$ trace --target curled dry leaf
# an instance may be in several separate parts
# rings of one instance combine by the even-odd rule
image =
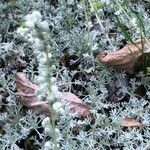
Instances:
[[[114,52],[107,53],[107,52],[98,55],[98,59],[99,59],[101,63],[112,66],[125,70],[126,72],[133,73],[135,69],[135,67],[136,67],[142,63],[141,59],[140,59],[142,55],[142,49],[141,51],[142,47],[141,40],[136,40],[134,44],[128,44],[118,51]],[[144,45],[150,44],[145,40],[143,43],[144,43]]]
[[[36,96],[36,91],[38,90],[38,86],[32,83],[27,79],[23,73],[17,73],[16,78],[16,83],[17,93],[16,93],[19,98],[18,100],[24,105],[29,108],[30,108],[39,113],[48,116],[50,115],[50,112],[48,104],[46,101],[38,101],[38,100]],[[90,108],[84,104],[83,104],[82,100],[77,97],[77,96],[72,93],[68,92],[62,92],[62,96],[63,98],[61,102],[63,103],[65,102],[69,102],[69,107],[70,111],[76,114],[76,117],[86,117],[91,115]]]
[[[69,108],[70,112],[71,111],[76,115],[78,115],[76,116],[81,118],[82,117],[92,116],[91,111],[90,113],[90,108],[84,104],[82,103],[71,102]]]
[[[72,112],[79,117],[82,117],[91,116],[90,107],[86,106],[88,105],[83,104],[82,100],[77,97],[77,96],[70,92],[62,92],[63,98],[64,96],[63,101],[65,101],[69,102],[69,106],[68,106],[70,111]]]
[[[38,90],[38,86],[32,83],[28,80],[26,78],[24,74],[22,73],[17,73],[16,78],[16,87],[17,91],[16,95],[20,98],[17,99],[24,105],[29,108],[33,109],[35,112],[46,115],[47,116],[51,115],[50,114],[49,108],[47,103],[46,102],[38,101],[36,95],[36,91]]]
[[[70,92],[62,92],[63,96],[63,99],[68,101],[69,99],[69,102],[81,103],[82,105],[82,100],[72,93]]]
[[[143,126],[143,124],[136,120],[131,118],[127,118],[127,117],[123,119],[122,122],[122,126],[125,127],[139,127]]]

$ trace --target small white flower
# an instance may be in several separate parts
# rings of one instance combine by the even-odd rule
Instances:
[[[45,95],[39,94],[37,91],[37,99],[41,101],[43,100],[44,96]]]
[[[39,88],[39,92],[41,93],[45,93],[47,90],[47,83],[43,83]]]
[[[44,131],[46,134],[50,134],[51,132],[51,128],[50,127],[46,127],[45,126]]]
[[[26,21],[25,24],[28,28],[34,28],[35,26],[35,22],[31,20],[32,21]]]
[[[39,61],[42,56],[43,58],[43,56],[41,52],[37,54],[37,58]]]
[[[50,150],[54,149],[55,145],[50,141],[47,141],[44,145],[44,150]],[[60,145],[58,144],[56,145],[57,149],[60,148]]]
[[[31,33],[26,33],[24,37],[27,41],[31,36]]]
[[[40,43],[41,42],[39,38],[35,38],[34,41],[36,43]]]
[[[47,57],[50,59],[51,57],[52,59],[52,54],[50,53],[48,53],[48,56],[47,55],[46,53],[41,54],[43,55],[43,57],[47,59]]]
[[[63,106],[61,102],[55,102],[53,105],[53,109],[57,112],[59,112],[60,108],[64,107]]]
[[[47,96],[47,101],[51,102],[55,100],[55,95],[51,93],[50,92]]]
[[[55,128],[55,131],[57,135],[60,134],[60,130],[57,128]]]
[[[32,16],[33,15],[29,14],[25,16],[25,20],[27,21],[31,21],[32,20]]]
[[[55,85],[53,85],[51,86],[52,90],[51,88],[51,93],[54,95],[55,99],[60,99],[62,96],[61,92],[59,92],[58,87]]]
[[[61,145],[57,144],[56,147],[59,148],[60,146]],[[53,149],[55,147],[54,143],[53,145]]]
[[[58,87],[56,85],[52,85],[51,88],[51,92],[55,94],[56,94],[60,91],[58,91]]]
[[[136,26],[137,19],[134,17],[133,19],[132,17],[131,23]]]
[[[19,36],[25,37],[23,36],[27,36],[25,35],[30,31],[28,30],[30,29],[21,27],[17,29],[17,33],[21,35]]]
[[[42,50],[44,46],[43,47],[43,43],[40,39],[36,38],[34,40],[34,44],[33,45],[34,49],[41,50]]]
[[[52,54],[50,52],[48,55],[49,60],[51,57],[52,59]]]
[[[40,22],[41,22],[42,16],[40,12],[38,11],[33,11],[32,13],[27,15],[26,17],[25,15],[25,19],[28,23],[28,21],[32,21],[34,24]]]
[[[53,105],[53,109],[57,110],[62,107],[62,103],[60,102],[55,102]]]
[[[44,118],[42,122],[42,125],[45,129],[45,127],[50,126],[50,119],[51,118],[47,117],[45,118]]]
[[[47,21],[42,21],[39,25],[40,28],[44,30],[43,31],[47,32],[48,30],[49,32],[49,23],[48,25]]]
[[[28,42],[33,43],[34,42],[34,38],[31,36],[28,38]]]
[[[43,65],[45,65],[47,61],[47,58],[45,57],[41,58],[40,57],[39,63]]]
[[[39,68],[39,72],[41,72],[40,75],[46,78],[47,74],[47,71],[43,68]]]
[[[90,29],[93,25],[91,21],[88,22],[88,26]]]
[[[37,79],[38,82],[41,83],[45,82],[45,77],[42,76],[38,76]]]
[[[52,147],[52,142],[51,141],[47,141],[44,145],[44,150],[50,150],[53,146]]]
[[[51,82],[54,84],[56,82],[56,78],[55,77],[51,77]]]
[[[29,32],[29,29],[27,28],[23,28],[24,32],[27,33]]]
[[[59,91],[56,93],[51,92],[47,95],[47,99],[50,103],[50,101],[53,102],[51,101],[56,101],[56,99],[60,99],[62,96],[60,92]]]
[[[47,55],[44,51],[42,54],[43,57],[47,58]]]
[[[63,115],[64,113],[65,115],[65,110],[62,108],[60,108],[59,111],[59,113]]]
[[[54,65],[52,65],[52,69],[54,69],[55,71],[56,67],[55,65]]]
[[[35,26],[36,23],[37,25],[40,24],[40,23],[42,19],[41,13],[37,11],[33,11],[32,14],[27,14],[29,15],[25,16],[25,21],[26,19],[25,25],[29,28],[33,29]]]
[[[37,24],[37,22],[41,22],[42,18],[42,16],[40,12],[38,11],[33,11],[32,13],[32,17],[34,18],[32,18]]]

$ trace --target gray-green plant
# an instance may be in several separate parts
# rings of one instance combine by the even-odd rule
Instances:
[[[17,70],[26,73],[31,82],[36,83],[37,74],[38,74],[37,66],[39,66],[35,51],[28,42],[22,38],[18,38],[16,31],[22,24],[24,16],[35,10],[40,11],[44,20],[48,22],[50,29],[48,41],[51,47],[51,52],[53,57],[52,62],[55,67],[51,75],[56,77],[59,88],[65,91],[71,91],[74,85],[78,85],[82,82],[85,86],[86,94],[84,94],[75,89],[72,92],[82,98],[85,103],[91,107],[91,110],[96,120],[92,125],[90,118],[86,118],[82,120],[74,118],[68,111],[66,105],[66,110],[64,115],[59,115],[56,124],[60,131],[59,142],[60,146],[59,150],[75,150],[79,149],[84,150],[102,150],[116,149],[130,150],[149,149],[150,139],[150,78],[142,72],[137,73],[131,78],[129,87],[123,89],[130,97],[128,102],[113,103],[107,100],[108,94],[106,86],[115,78],[119,76],[124,76],[126,72],[120,71],[116,71],[101,64],[93,55],[92,47],[97,44],[97,49],[100,53],[106,50],[111,51],[117,51],[123,45],[126,38],[123,33],[118,27],[114,15],[117,11],[118,20],[124,25],[130,34],[132,41],[139,39],[143,35],[142,24],[139,26],[134,26],[134,20],[127,18],[138,18],[132,9],[142,13],[142,21],[147,38],[149,38],[150,32],[150,9],[149,2],[143,1],[139,1],[135,3],[128,1],[128,5],[121,5],[123,0],[116,0],[115,4],[110,0],[74,0],[73,3],[63,0],[54,1],[44,0],[33,1],[29,0],[16,0],[12,3],[2,0],[0,2],[0,20],[2,24],[0,26],[0,87],[0,149],[5,150],[13,149],[18,146],[22,148],[20,143],[24,141],[24,149],[44,150],[44,144],[48,141],[52,141],[51,136],[45,133],[41,123],[45,116],[35,114],[33,111],[25,109],[17,100],[15,84],[15,77]],[[71,70],[66,67],[60,67],[59,63],[65,49],[72,55],[76,55],[80,59],[81,63],[77,70]],[[20,59],[26,62],[26,66],[22,68],[16,68],[8,72],[4,70],[8,61],[6,56],[14,57],[12,53],[19,54]],[[128,128],[123,128],[120,123],[124,117],[133,118],[142,122],[145,126],[137,128],[132,127]],[[137,97],[135,92],[141,84],[146,90],[145,97]],[[84,73],[88,80],[78,79],[72,82],[72,79],[76,73]],[[93,66],[96,70],[96,74],[89,74],[85,71]],[[98,23],[98,30],[90,30],[94,23]],[[93,23],[91,18],[95,18]]]

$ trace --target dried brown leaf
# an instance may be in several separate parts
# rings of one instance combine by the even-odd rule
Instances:
[[[131,73],[135,71],[134,70],[138,63],[139,64],[140,64],[139,60],[141,61],[140,59],[142,55],[142,51],[141,49],[142,47],[141,40],[137,40],[136,42],[135,40],[135,44],[128,44],[118,51],[114,52],[99,54],[98,57],[98,58],[100,61],[102,63],[107,65],[116,67],[124,70]],[[146,41],[144,41],[144,44],[146,44]]]
[[[139,127],[143,126],[143,124],[136,120],[131,118],[127,118],[127,117],[123,119],[122,122],[122,126],[125,127]]]
[[[69,102],[82,103],[82,100],[72,93],[70,92],[62,92],[64,98],[63,99],[68,101]]]
[[[69,102],[69,106],[68,106],[70,111],[74,113],[77,117],[84,117],[91,116],[91,115],[90,109],[87,105],[83,104],[83,101],[75,95],[73,93],[69,92],[62,92],[64,98],[62,99],[65,101]]]
[[[76,115],[78,116],[76,117],[83,117],[92,116],[92,113],[90,112],[90,108],[84,104],[82,103],[71,102],[69,108],[69,110],[75,114]]]
[[[38,86],[32,83],[27,79],[23,73],[17,73],[16,78],[16,85],[17,91],[16,95],[20,98],[18,100],[24,105],[29,108],[30,108],[39,113],[48,116],[50,115],[50,112],[48,104],[46,101],[38,101],[36,94],[37,89],[38,91]],[[69,101],[69,108],[71,112],[75,113],[77,117],[84,117],[89,116],[91,115],[90,108],[84,104],[83,104],[82,100],[77,97],[77,96],[72,93],[68,92],[62,92],[63,97],[62,102],[62,103],[67,101],[68,103]]]
[[[38,101],[36,95],[36,91],[38,90],[38,86],[34,84],[33,84],[28,80],[26,78],[24,74],[22,73],[17,73],[16,78],[16,85],[17,93],[16,93],[19,98],[18,100],[24,105],[29,108],[30,108],[39,113],[48,116],[50,115],[49,107],[47,103],[46,102]]]

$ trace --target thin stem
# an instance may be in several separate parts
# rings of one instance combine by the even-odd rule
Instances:
[[[52,112],[51,118],[52,132],[52,136],[51,134],[53,141],[54,145],[53,150],[57,150],[57,146],[56,133],[55,127],[56,129],[55,125],[56,117],[56,114],[54,110]],[[53,109],[53,108],[52,107],[52,109]]]
[[[51,66],[51,61],[49,57],[49,50],[47,46],[48,46],[48,43],[43,34],[41,33],[39,28],[37,27],[38,34],[40,39],[44,41],[44,47],[43,51],[46,55],[47,62],[46,65],[47,73],[48,83],[47,87],[48,85],[48,93],[52,92],[51,91],[51,79],[50,81],[51,77],[51,71],[52,73]],[[50,118],[52,127],[52,134],[51,132],[52,140],[54,145],[53,150],[57,150],[57,145],[56,134],[55,127],[56,129],[55,124],[55,123],[57,115],[55,111],[52,106],[52,104],[49,105],[51,114]]]
[[[51,134],[53,141],[54,145],[53,150],[57,150],[57,145],[56,134],[55,127],[56,129],[55,125],[56,117],[56,113],[52,106],[50,104],[50,109],[51,115],[50,120],[51,118],[52,132],[52,136]],[[51,78],[51,62],[49,58],[49,51],[47,47],[45,47],[45,52],[47,59],[47,64],[48,74],[49,78],[48,76],[49,79]],[[48,81],[48,91],[50,94],[51,90],[51,80],[49,80]],[[48,45],[47,43],[46,45]]]

